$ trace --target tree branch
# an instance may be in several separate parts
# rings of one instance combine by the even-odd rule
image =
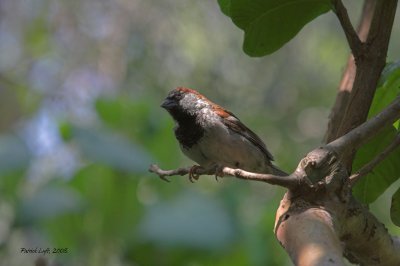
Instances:
[[[295,265],[317,266],[322,265],[344,265],[342,254],[351,262],[360,265],[400,265],[400,242],[399,238],[391,236],[383,224],[364,207],[348,194],[350,200],[342,201],[331,194],[329,198],[322,198],[314,197],[314,199],[305,201],[299,197],[290,199],[287,193],[281,202],[277,212],[275,230],[276,237],[288,253]]]
[[[349,184],[350,186],[354,186],[356,182],[369,173],[382,161],[393,151],[400,145],[400,134],[398,134],[395,138],[393,142],[383,151],[367,164],[362,167],[358,172],[354,174],[349,177]]]
[[[380,130],[389,125],[393,124],[396,120],[400,119],[400,95],[394,101],[381,112],[366,122],[339,138],[326,145],[326,147],[332,149],[343,157],[350,153],[354,153],[356,149],[366,142],[371,138],[377,134]]]
[[[289,189],[296,188],[294,187],[298,186],[301,181],[301,180],[298,176],[294,174],[286,176],[279,176],[268,174],[264,174],[254,173],[242,170],[243,169],[234,169],[226,167],[224,167],[223,172],[225,175],[234,176],[240,179],[250,180],[257,181],[265,182],[270,184],[275,185],[281,186]]]
[[[192,170],[197,176],[207,174],[205,175],[215,174],[219,176],[223,175],[236,177],[240,179],[248,180],[265,182],[274,185],[278,185],[290,189],[298,186],[301,180],[298,176],[294,174],[286,176],[279,176],[268,174],[254,173],[242,170],[243,169],[235,169],[227,167],[223,167],[222,170],[215,170],[215,167],[208,169],[198,167],[193,170],[193,167],[180,168],[172,170],[163,170],[153,163],[149,168],[149,172],[155,173],[162,179],[168,182],[170,181],[165,178],[166,176],[185,175],[190,174]]]
[[[325,265],[345,265],[343,259],[343,250],[340,242],[333,225],[333,220],[329,212],[324,209],[310,206],[306,203],[300,204],[293,203],[288,198],[287,193],[282,200],[279,208],[277,212],[277,217],[274,231],[279,242],[287,251],[291,259],[295,265],[304,265],[308,266]]]
[[[174,176],[178,175],[183,176],[189,173],[190,171],[190,167],[184,168],[179,168],[171,170],[164,170],[158,167],[159,166],[155,164],[151,164],[149,167],[148,171],[156,174],[163,180],[167,182],[169,182],[171,181],[164,177],[169,176]]]
[[[362,57],[363,49],[363,44],[359,37],[357,33],[354,29],[352,25],[346,9],[343,4],[341,0],[332,0],[332,4],[334,5],[334,12],[335,12],[344,31],[347,40],[352,52],[355,57],[356,62],[361,55]]]
[[[344,265],[341,255],[344,254],[351,262],[363,265],[400,265],[400,247],[398,239],[391,236],[383,224],[372,214],[352,197],[351,191],[347,185],[348,177],[346,169],[340,160],[342,155],[351,152],[374,136],[382,129],[400,118],[400,97],[398,97],[386,108],[382,112],[338,139],[321,148],[313,150],[300,162],[295,172],[305,180],[311,180],[314,185],[308,187],[306,182],[300,182],[298,187],[289,191],[285,196],[277,212],[275,233],[281,245],[285,248],[295,265]]]
[[[340,238],[344,246],[344,254],[351,262],[363,265],[400,265],[400,243],[398,238],[390,235],[386,227],[365,207],[359,203],[354,199],[352,198],[345,207],[345,211],[338,217],[338,221],[340,224]]]
[[[367,48],[362,56],[357,63],[357,69],[353,86],[342,122],[336,136],[342,136],[365,121],[367,117],[375,92],[378,81],[386,62],[386,57],[397,5],[397,0],[376,1],[375,10],[368,35],[367,40]],[[346,167],[350,172],[355,153],[349,153],[342,159]]]
[[[338,160],[337,155],[323,148],[319,148],[309,153],[300,163],[295,172],[305,174],[304,179],[314,180],[313,176],[319,176],[319,181],[313,186],[309,186],[305,183],[301,183],[295,190],[289,190],[281,202],[276,218],[275,233],[279,241],[296,265],[343,265],[342,254],[352,262],[363,265],[400,265],[400,247],[398,239],[390,235],[384,225],[362,205],[353,198],[346,184],[348,177],[344,165]]]
[[[356,68],[355,61],[353,54],[350,54],[348,60],[346,68],[344,72],[338,89],[338,93],[336,99],[329,116],[329,120],[327,129],[324,140],[325,143],[328,143],[336,139],[338,136],[337,134],[341,124],[344,117],[344,114],[348,104],[349,98],[354,82],[356,72]],[[358,24],[357,33],[361,42],[365,42],[366,40],[373,16],[375,5],[375,0],[365,0],[359,25]]]

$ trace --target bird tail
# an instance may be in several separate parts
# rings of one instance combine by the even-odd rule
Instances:
[[[273,175],[284,176],[288,176],[289,174],[280,169],[276,166],[272,164],[271,163],[272,173]]]

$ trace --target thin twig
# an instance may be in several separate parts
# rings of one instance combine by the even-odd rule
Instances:
[[[354,174],[349,177],[349,184],[350,186],[354,186],[356,182],[360,180],[361,178],[369,173],[383,160],[400,145],[400,134],[398,134],[390,145],[386,147],[384,151],[383,151],[367,164],[365,165],[358,171]]]
[[[334,150],[338,154],[342,157],[349,153],[354,151],[373,137],[383,129],[384,127],[394,123],[396,120],[400,119],[400,96],[399,96],[381,112],[374,117],[357,127],[341,137],[333,141],[326,145],[326,147]]]
[[[354,56],[357,63],[357,59],[362,55],[363,49],[363,44],[354,28],[351,23],[349,16],[346,9],[341,0],[332,0],[332,2],[334,6],[334,11],[336,14],[340,22],[345,34],[347,40]]]
[[[183,176],[189,173],[191,168],[192,167],[183,168],[179,168],[171,170],[164,170],[158,167],[159,166],[155,164],[151,164],[148,171],[156,174],[163,180],[167,182],[169,182],[171,181],[164,177],[169,176],[174,176],[178,175]]]
[[[287,188],[293,188],[298,185],[300,181],[298,177],[294,175],[284,176],[279,176],[268,174],[254,173],[242,170],[243,169],[236,169],[225,167],[218,171],[218,176],[224,175],[237,177],[237,178],[246,180],[259,181],[267,183],[274,185],[278,185]],[[158,175],[162,179],[168,182],[170,181],[164,177],[169,176],[180,175],[182,176],[190,173],[192,167],[181,168],[170,170],[164,170],[160,168],[157,165],[153,164],[149,166],[149,171]],[[207,169],[199,167],[194,170],[195,174],[199,176],[202,175],[216,174],[214,167],[214,172],[211,172],[210,169]]]
[[[289,189],[293,188],[299,185],[300,181],[300,180],[296,175],[280,176],[269,174],[252,173],[252,172],[245,171],[241,169],[235,169],[227,167],[224,167],[222,171],[224,175],[234,176],[241,179],[257,181],[265,182],[270,184],[275,185],[281,186]]]

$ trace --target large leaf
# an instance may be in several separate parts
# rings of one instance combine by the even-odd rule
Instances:
[[[378,87],[385,87],[390,88],[399,89],[400,83],[400,61],[398,61],[391,63],[387,64],[382,72],[379,82]]]
[[[353,190],[356,197],[361,201],[365,203],[370,203],[374,201],[394,182],[400,177],[400,149],[396,149],[369,174],[360,180]],[[400,62],[387,65],[382,73],[378,88],[374,97],[369,113],[369,117],[375,116],[397,97],[400,93]],[[389,126],[379,134],[373,138],[371,142],[363,146],[357,153],[353,165],[353,170],[356,171],[361,167],[370,161],[385,149],[394,139],[398,131],[398,121],[393,126]]]
[[[393,183],[400,177],[400,148],[391,153],[388,157],[377,165],[373,170],[373,171],[361,179],[353,189],[353,193],[357,199],[365,203],[370,203],[374,201]],[[389,127],[380,132],[373,140],[359,149],[353,164],[353,169],[356,171],[376,157],[376,155],[383,151],[393,140],[397,133],[394,127]]]
[[[400,120],[397,120],[393,125],[399,132],[400,129]]]
[[[219,4],[221,10],[225,15],[230,16],[230,10],[231,0],[218,0],[218,4]]]
[[[375,94],[371,108],[368,115],[369,118],[376,115],[386,107],[390,103],[400,94],[400,61],[396,61],[398,62],[388,64],[382,72],[381,77],[378,84],[378,88]]]
[[[225,14],[229,15],[234,23],[245,32],[243,48],[248,55],[256,57],[263,56],[272,53],[277,50],[290,40],[309,22],[320,15],[331,10],[331,4],[329,0],[234,0],[228,1],[219,1],[220,7]]]
[[[400,226],[400,189],[398,189],[393,196],[392,199],[390,213],[391,219],[394,224],[398,226]]]
[[[388,98],[389,100],[395,97],[400,94],[400,61],[397,61],[386,66],[382,74],[380,81],[380,85],[388,90],[390,90],[391,94]],[[392,197],[391,206],[390,212],[392,221],[395,225],[400,226],[400,190],[399,188]],[[398,120],[392,125],[399,131],[400,129],[400,120]],[[381,100],[381,102],[385,102],[385,99]],[[396,151],[397,153],[400,151]]]

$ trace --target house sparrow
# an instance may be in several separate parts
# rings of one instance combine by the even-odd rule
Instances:
[[[257,135],[243,124],[235,115],[209,100],[198,92],[189,88],[179,87],[170,92],[161,105],[161,107],[166,109],[170,114],[176,123],[174,130],[176,137],[184,154],[205,169],[222,169],[222,167],[239,168],[247,171],[280,175],[287,175],[270,162],[274,159],[263,142]],[[200,166],[194,166],[189,174],[190,182],[194,178],[199,178],[193,174],[195,168]]]

